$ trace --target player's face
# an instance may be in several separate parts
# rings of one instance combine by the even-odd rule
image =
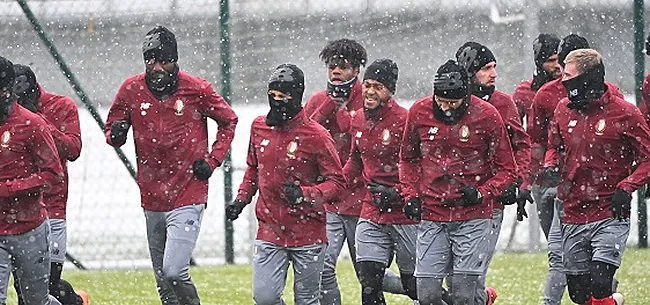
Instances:
[[[565,81],[571,79],[580,75],[581,73],[578,71],[576,63],[572,62],[570,63],[566,63],[562,73],[562,81]]]
[[[559,63],[558,55],[556,54],[550,57],[544,62],[542,66],[544,70],[548,72],[552,75],[553,79],[557,79],[561,77],[562,77],[562,69]]]
[[[269,90],[268,93],[269,96],[276,101],[283,101],[287,102],[292,99],[292,96],[286,94],[280,91],[276,90]]]
[[[479,71],[477,71],[475,75],[476,75],[477,80],[481,85],[489,87],[495,85],[495,81],[498,75],[497,76],[496,67],[496,62],[490,62],[482,67]]]
[[[152,59],[145,61],[145,63],[147,72],[162,72],[164,71],[170,73],[173,71],[174,67],[174,62],[167,61],[163,61]]]
[[[445,111],[452,110],[459,108],[462,104],[464,100],[463,98],[459,99],[449,99],[443,98],[436,96],[435,98],[435,102],[437,103],[441,110]]]
[[[364,108],[369,109],[374,109],[378,107],[382,104],[386,102],[391,96],[391,91],[381,83],[375,80],[370,79],[366,79],[363,83],[362,88],[362,95],[364,99]]]
[[[342,83],[351,80],[359,74],[359,69],[354,67],[350,62],[344,59],[339,59],[330,61],[327,65],[328,73],[328,77],[331,82],[335,84]]]

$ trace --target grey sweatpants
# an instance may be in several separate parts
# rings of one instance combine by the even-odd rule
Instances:
[[[177,208],[168,212],[162,212],[144,211],[146,220],[148,245],[160,297],[164,305],[196,305],[200,304],[198,293],[189,273],[190,259],[199,234],[205,204],[197,204]]]
[[[486,304],[488,299],[487,291],[485,291],[486,279],[487,272],[495,251],[500,233],[502,225],[503,219],[503,210],[499,209],[493,209],[493,215],[490,230],[486,236],[487,242],[487,262],[483,274],[478,277],[477,288],[476,300],[476,304]]]
[[[49,232],[47,220],[38,227],[20,235],[8,235],[0,236],[0,304],[6,304],[9,276],[13,265],[16,270],[15,274],[18,278],[23,299],[26,305],[61,305],[59,301],[49,294],[50,255],[49,250]]]
[[[548,250],[549,270],[546,279],[546,283],[544,295],[544,305],[560,305],[567,284],[565,275],[563,271],[562,256],[562,234],[560,222],[561,201],[557,199],[557,187],[544,187],[534,184],[532,190],[532,195],[537,207],[541,227],[547,239]]]
[[[282,299],[282,294],[286,285],[288,268],[291,262],[294,272],[294,305],[319,305],[320,293],[319,289],[324,260],[326,244],[319,244],[297,247],[284,247],[265,241],[255,240],[255,252],[253,260],[253,298],[256,305],[282,305],[286,304]]]

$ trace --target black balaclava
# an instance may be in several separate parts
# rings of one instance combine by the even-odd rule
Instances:
[[[484,86],[474,79],[475,75],[482,67],[491,62],[496,62],[496,58],[490,49],[479,43],[470,41],[461,46],[456,53],[456,61],[467,70],[471,83],[471,88],[472,94],[487,101],[495,91],[495,86]]]
[[[173,94],[178,87],[178,75],[179,69],[177,63],[178,59],[177,44],[175,36],[170,30],[162,26],[157,26],[148,32],[145,38],[142,49],[145,62],[148,62],[152,60],[160,62],[173,62],[174,64],[172,71],[157,71],[147,70],[145,74],[145,78],[147,86],[154,95],[159,99],[163,99]]]
[[[396,84],[398,77],[398,67],[396,63],[389,59],[378,59],[369,65],[366,70],[363,77],[364,81],[368,79],[371,79],[379,82],[383,85],[393,94],[395,93]],[[364,106],[364,113],[367,117],[371,117],[375,115],[384,104],[384,100],[378,107],[372,109],[366,109]]]
[[[570,101],[567,105],[568,108],[576,110],[584,110],[592,100],[600,99],[606,90],[605,79],[604,81],[605,71],[602,61],[597,65],[575,77],[561,82],[567,91],[568,97]]]
[[[469,94],[469,77],[466,69],[455,61],[449,59],[446,63],[439,67],[434,78],[434,93],[433,110],[435,118],[449,125],[456,124],[467,112],[469,105],[469,101],[471,97]],[[435,96],[448,99],[459,99],[463,98],[464,100],[460,107],[444,111],[440,108],[435,100]]]
[[[558,60],[561,66],[564,68],[565,64],[564,62],[568,54],[572,51],[579,49],[589,49],[589,43],[585,38],[575,34],[570,34],[562,39],[559,44],[557,52],[558,56]]]
[[[536,69],[532,81],[531,88],[534,92],[538,91],[541,86],[554,79],[553,74],[543,68],[543,64],[552,56],[556,54],[561,40],[555,35],[542,33],[533,41],[534,58]]]
[[[29,66],[18,64],[14,64],[15,78],[15,82],[13,90],[18,99],[18,103],[27,109],[33,112],[38,112],[39,100],[41,93],[34,73]]]
[[[279,126],[283,125],[288,121],[295,117],[302,109],[302,100],[305,87],[304,84],[304,74],[302,70],[295,65],[291,64],[282,64],[277,67],[271,76],[268,83],[268,89],[279,91],[292,97],[292,99],[286,100],[276,100],[269,93],[268,97],[270,108],[271,108],[266,118],[266,124],[269,126]]]
[[[15,73],[12,62],[5,58],[0,56],[0,124],[5,122],[10,109],[16,97],[13,93],[13,89],[15,82]]]

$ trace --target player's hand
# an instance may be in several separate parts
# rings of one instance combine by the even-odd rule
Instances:
[[[622,214],[626,211],[628,211],[631,209],[631,205],[632,195],[621,189],[617,188],[611,201],[610,209],[612,212],[614,218],[620,220],[625,220],[625,216]]]
[[[130,127],[129,123],[125,121],[121,120],[122,121],[116,121],[111,124],[111,142],[115,145],[120,144],[118,143],[123,143],[126,139],[127,132]]]
[[[512,185],[501,193],[497,198],[498,201],[504,205],[511,205],[517,202],[518,195],[519,191],[518,185],[516,184],[512,184]]]
[[[243,210],[246,205],[245,203],[240,200],[234,200],[232,203],[228,204],[225,208],[225,214],[227,219],[231,221],[233,221],[237,219]]]
[[[300,186],[293,183],[288,182],[284,182],[286,183],[283,183],[284,187],[284,193],[290,205],[295,206],[299,205],[300,204],[304,201],[304,195],[301,187]]]
[[[417,197],[412,197],[414,198],[409,199],[404,206],[403,211],[403,212],[407,218],[414,220],[421,220],[422,208],[421,200]]]
[[[531,195],[531,191],[527,189],[520,189],[519,192],[517,199],[517,220],[519,221],[523,221],[523,218],[527,218],[528,216],[527,212],[526,211],[525,206],[527,202],[532,203],[533,203],[533,199]]]
[[[462,195],[461,199],[460,200],[460,204],[464,207],[470,207],[478,204],[482,202],[482,196],[481,194],[476,187],[467,185],[462,187],[461,187],[459,191]]]
[[[392,205],[403,200],[394,187],[391,187],[380,184],[371,181],[368,185],[368,190],[372,193],[373,202],[383,211],[387,209]]]
[[[544,181],[548,183],[551,187],[555,187],[559,185],[562,181],[562,178],[558,167],[554,166],[550,166],[552,167],[547,167],[545,170],[544,177]]]
[[[213,170],[209,164],[208,162],[203,159],[198,159],[193,162],[193,172],[194,176],[203,181],[208,180],[211,176],[213,172]]]

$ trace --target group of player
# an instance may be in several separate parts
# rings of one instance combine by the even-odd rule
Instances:
[[[366,48],[352,39],[330,40],[319,54],[327,70],[327,88],[312,95],[303,108],[304,72],[294,64],[277,65],[268,81],[269,114],[256,118],[251,126],[246,171],[235,200],[226,206],[225,217],[234,221],[254,198],[258,227],[253,260],[253,299],[256,304],[281,304],[289,265],[294,267],[294,304],[342,304],[336,277],[336,262],[346,242],[359,281],[362,305],[385,304],[383,291],[404,294],[420,305],[446,305],[494,304],[497,290],[486,287],[485,278],[498,239],[505,206],[516,205],[519,221],[526,217],[526,203],[536,201],[549,248],[549,265],[544,304],[559,304],[566,286],[575,304],[624,305],[621,293],[615,293],[614,274],[621,262],[629,230],[631,194],[647,182],[650,171],[650,130],[640,110],[623,99],[618,87],[606,82],[602,56],[582,37],[573,34],[561,39],[549,34],[540,34],[533,44],[536,73],[517,87],[513,97],[495,88],[497,58],[487,46],[469,41],[435,72],[433,94],[419,99],[407,110],[394,99],[399,71],[392,59],[377,59],[368,65]],[[233,139],[238,117],[207,80],[180,71],[176,35],[160,25],[146,34],[142,48],[146,71],[124,80],[107,115],[106,143],[114,147],[123,145],[132,126],[137,158],[137,180],[146,221],[148,245],[160,297],[164,305],[200,305],[200,298],[189,273],[190,258],[198,237],[207,200],[208,178],[222,164]],[[0,304],[5,301],[9,271],[13,270],[24,304],[88,304],[87,294],[75,291],[60,277],[65,251],[65,200],[67,196],[66,162],[78,158],[81,146],[77,109],[71,99],[44,92],[30,69],[0,57],[0,162],[5,169],[0,187],[0,268]],[[217,139],[208,150],[207,118],[218,122]],[[400,274],[388,269],[394,259]]]

